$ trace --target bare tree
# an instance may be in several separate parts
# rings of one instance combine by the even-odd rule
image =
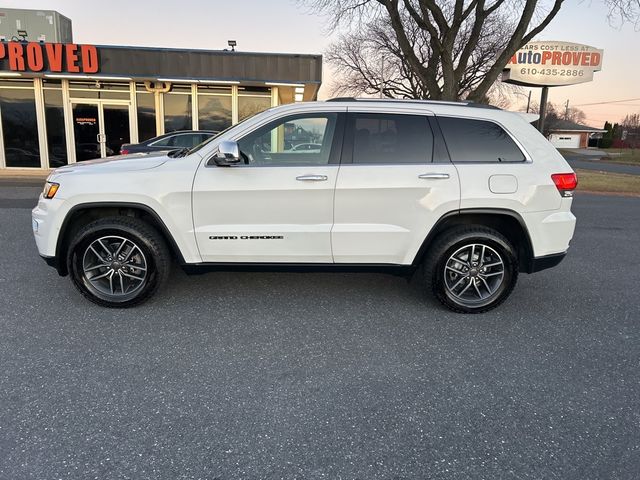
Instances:
[[[414,98],[429,98],[431,93],[423,78],[405,60],[405,55],[399,46],[390,20],[385,17],[371,19],[358,30],[341,35],[328,49],[326,57],[338,74],[339,79],[334,86],[333,93],[339,95],[377,94],[381,93],[387,97]],[[495,16],[485,22],[483,33],[468,60],[467,67],[461,74],[456,93],[456,98],[465,97],[484,77],[491,65],[492,60],[504,49],[506,41],[502,31],[507,20]],[[433,55],[433,49],[428,32],[422,30],[406,12],[403,24],[414,53],[422,64],[426,64]],[[459,41],[454,45],[454,56],[459,57],[473,32],[468,24],[461,29]],[[491,95],[493,101],[503,104],[508,101],[507,88],[493,88]],[[444,78],[444,73],[440,64],[435,64],[435,80],[440,84]]]
[[[342,92],[371,93],[382,91],[385,96],[395,96],[454,100],[465,98],[476,101],[485,101],[495,87],[505,66],[514,53],[547,27],[560,10],[565,0],[297,0],[331,16],[333,28],[347,27],[348,32],[329,48],[328,59],[343,77]],[[633,22],[638,28],[640,16],[640,0],[602,0],[609,9],[611,23]]]
[[[512,55],[521,47],[541,32],[558,13],[564,0],[553,0],[549,5],[542,0],[305,0],[319,10],[331,13],[335,27],[347,23],[359,27],[364,33],[373,22],[376,29],[392,32],[388,37],[392,42],[403,68],[410,72],[409,79],[417,85],[422,97],[447,100],[455,100],[462,98],[478,101],[485,99]],[[499,35],[494,36],[490,33],[497,28]]]
[[[630,114],[626,115],[621,124],[622,126],[630,129],[639,130],[640,128],[640,114],[636,113],[634,114]]]
[[[624,23],[633,23],[637,29],[640,28],[640,0],[604,0],[605,5],[609,8],[609,20],[611,24],[619,26]]]

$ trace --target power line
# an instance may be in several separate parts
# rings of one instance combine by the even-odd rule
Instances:
[[[579,104],[573,105],[577,107],[580,106],[603,105],[606,104],[618,103],[634,101],[640,101],[640,98],[634,98],[630,99],[619,100],[609,101],[599,102],[583,104]]]

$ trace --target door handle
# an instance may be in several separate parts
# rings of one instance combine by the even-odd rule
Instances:
[[[418,178],[423,179],[447,179],[451,176],[447,173],[425,173],[427,174],[422,174],[418,176]]]
[[[304,175],[296,177],[296,180],[301,181],[324,181],[328,180],[328,176],[324,175]]]

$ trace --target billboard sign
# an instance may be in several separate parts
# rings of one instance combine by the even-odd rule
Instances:
[[[537,41],[528,43],[513,55],[503,71],[502,80],[506,82],[526,86],[559,86],[570,85],[588,82],[593,80],[593,73],[602,69],[603,51],[587,45],[568,42],[550,41]]]

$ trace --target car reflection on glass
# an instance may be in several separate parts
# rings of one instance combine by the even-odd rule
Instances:
[[[177,131],[152,138],[136,144],[123,144],[120,150],[120,154],[141,153],[160,151],[175,150],[185,148],[192,148],[200,144],[214,136],[219,132],[211,131],[199,130],[201,131]]]
[[[314,151],[318,152],[322,149],[322,145],[321,144],[313,143],[302,143],[292,147],[291,151]]]
[[[7,164],[14,166],[25,166],[29,167],[40,163],[40,156],[36,151],[32,151],[20,148],[12,147],[6,147],[5,150],[5,157]]]

